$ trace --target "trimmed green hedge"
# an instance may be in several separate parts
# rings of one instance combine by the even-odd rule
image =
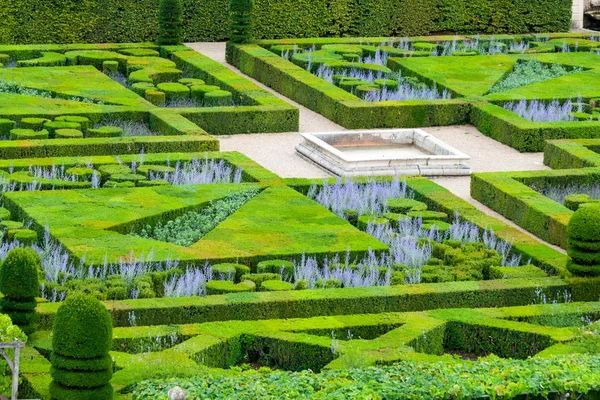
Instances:
[[[317,112],[348,129],[379,128],[438,126],[467,123],[470,109],[469,103],[459,99],[425,101],[417,100],[374,103],[364,101],[344,90],[319,78],[302,68],[255,44],[235,45],[228,43],[227,50],[227,60],[246,74],[256,79],[280,93]]]
[[[566,281],[555,277],[545,278],[531,278],[409,285],[388,287],[352,288],[338,289],[240,293],[203,297],[144,299],[107,302],[114,326],[130,326],[131,313],[135,314],[136,325],[150,325],[196,323],[211,321],[268,319],[279,318],[303,318],[321,315],[344,315],[360,313],[369,313],[415,311],[462,306],[467,307],[510,306],[530,304],[537,300],[536,290],[540,289],[550,298],[560,297],[567,289],[572,288],[574,301],[587,301],[598,298],[599,288],[580,280]],[[50,327],[59,304],[53,303],[38,304],[39,324],[41,330]]]
[[[473,174],[471,180],[471,196],[540,238],[563,248],[567,248],[567,225],[573,213],[570,209],[533,190],[529,185],[544,187],[545,183],[563,185],[578,183],[595,183],[600,179],[600,168],[585,168],[565,170],[516,172],[486,173]]]
[[[471,121],[482,133],[495,139],[522,152],[535,152],[544,151],[545,140],[569,138],[595,138],[600,137],[600,124],[596,121],[564,122],[547,123],[531,122],[497,105],[491,104],[476,104],[472,106]]]
[[[513,250],[521,254],[525,260],[531,259],[534,264],[545,270],[548,274],[561,275],[568,274],[566,266],[569,259],[566,255],[543,244],[529,235],[502,222],[482,212],[466,201],[460,198],[433,182],[423,178],[409,178],[406,185],[414,192],[416,200],[426,203],[430,209],[444,212],[449,215],[453,215],[457,211],[461,218],[476,225],[481,229],[493,229],[498,238],[509,238],[513,243]],[[302,193],[306,194],[312,184],[323,184],[323,179],[294,179],[283,180],[289,185]],[[336,178],[331,178],[327,181],[331,184],[335,183]],[[354,179],[357,181],[373,179],[371,178]],[[377,179],[393,179],[381,177]],[[529,192],[537,193],[528,188]]]
[[[220,148],[218,140],[208,135],[198,135],[196,136],[156,136],[134,137],[103,138],[65,139],[48,139],[32,141],[0,141],[0,158],[5,159],[34,158],[74,156],[91,156],[117,154],[139,154],[143,149],[147,153],[191,152],[216,151]]]
[[[544,151],[544,164],[553,169],[571,169],[591,167],[600,167],[600,139],[582,139],[578,140],[561,140],[547,141]]]
[[[167,46],[171,59],[176,62],[177,67],[185,71],[190,76],[204,80],[207,84],[218,86],[222,89],[233,93],[234,102],[241,106],[235,107],[211,107],[195,110],[189,110],[181,111],[182,115],[200,126],[207,131],[214,134],[281,132],[297,131],[299,127],[299,110],[281,99],[262,89],[252,82],[242,77],[208,57],[194,51],[176,51],[170,52]]]
[[[256,0],[254,6],[254,38],[330,36],[393,36],[420,35],[443,31],[454,31],[464,33],[500,33],[569,31],[571,18],[571,0],[516,1],[502,0],[376,0],[361,1],[341,0],[326,1],[322,0],[280,1],[275,3],[265,0]],[[97,0],[62,0],[50,3],[39,0],[6,0],[0,12],[0,43],[105,42],[129,42],[154,40],[158,33],[158,0],[113,0],[109,2]],[[225,40],[229,35],[228,18],[229,0],[210,0],[202,2],[183,0],[183,38],[185,42]]]

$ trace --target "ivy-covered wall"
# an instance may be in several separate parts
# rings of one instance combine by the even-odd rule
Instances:
[[[502,33],[568,31],[571,19],[571,0],[334,0],[255,0],[255,38],[268,38],[331,36],[385,36],[422,35],[440,32],[479,33]],[[157,13],[159,0],[2,0],[0,10],[0,44],[18,43],[133,42],[153,40],[157,32]],[[184,0],[184,41],[216,41],[228,39],[228,0]]]

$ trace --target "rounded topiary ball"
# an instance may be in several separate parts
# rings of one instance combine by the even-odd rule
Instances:
[[[590,203],[581,206],[573,215],[567,227],[568,243],[567,253],[572,258],[567,267],[574,275],[589,276],[596,276],[600,275],[600,205],[594,203]]]
[[[54,352],[61,356],[82,359],[104,357],[111,348],[112,336],[112,323],[110,315],[105,306],[92,296],[78,293],[67,298],[58,310],[54,319],[53,338],[52,343]]]
[[[584,205],[575,211],[568,224],[567,228],[568,240],[574,239],[586,242],[596,242],[600,241],[600,205],[592,203]]]
[[[7,298],[13,300],[26,301],[30,301],[38,297],[40,292],[39,277],[38,273],[41,267],[41,257],[31,248],[14,248],[8,252],[0,268],[0,292]]]

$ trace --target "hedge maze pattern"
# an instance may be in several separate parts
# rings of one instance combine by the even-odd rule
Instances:
[[[0,115],[0,180],[3,190],[0,228],[8,238],[33,243],[68,259],[61,269],[44,269],[42,296],[37,305],[37,327],[22,354],[23,397],[49,398],[53,355],[51,331],[62,297],[84,291],[103,301],[112,319],[111,370],[102,354],[100,388],[110,376],[116,398],[126,399],[137,383],[152,378],[230,373],[241,363],[290,370],[327,371],[408,361],[454,363],[493,354],[507,358],[550,358],[558,354],[585,354],[598,345],[592,332],[600,314],[598,279],[571,277],[567,255],[488,215],[431,181],[419,177],[346,180],[283,179],[236,152],[221,152],[213,134],[298,131],[298,110],[217,63],[182,46],[143,44],[0,46]],[[371,64],[366,70],[390,74],[402,70],[404,84],[433,99],[369,101],[395,85],[388,77],[356,84],[331,76],[332,84],[319,77],[319,63],[337,72],[360,67],[359,57],[382,58],[381,49],[355,39],[308,39],[268,41],[228,46],[228,58],[245,72],[347,127],[385,127],[439,125],[472,122],[488,134],[523,151],[539,150],[545,138],[596,135],[600,121],[530,122],[501,106],[518,98],[548,100],[547,92],[564,101],[573,98],[572,85],[581,81],[580,119],[595,118],[596,41],[575,36],[553,35],[542,40],[534,37],[461,37],[497,47],[499,54],[481,55],[459,43],[451,56],[432,57],[450,37],[412,38],[403,45],[387,39],[388,66]],[[597,139],[549,141],[545,162],[555,170],[531,173],[475,174],[472,195],[550,243],[566,246],[566,227],[573,210],[544,196],[543,186],[566,181],[583,185],[598,181]],[[318,194],[341,188],[351,190],[404,191],[384,198],[385,207],[377,210],[339,209]],[[509,76],[532,59],[557,76],[539,82],[490,93],[495,84],[508,85]],[[394,253],[393,246],[432,251],[417,268],[405,260],[363,268]],[[198,235],[172,237],[174,229],[186,228],[201,220],[210,227]],[[533,52],[511,54],[510,43],[529,43]],[[185,280],[198,283],[192,292],[176,285]],[[70,363],[81,354],[58,354]],[[432,92],[433,81],[443,94]],[[382,44],[382,38],[364,40]]]
[[[600,95],[596,82],[598,42],[588,34],[546,34],[548,35],[444,36],[400,39],[383,37],[262,40],[251,44],[228,44],[228,60],[244,72],[289,97],[349,129],[416,127],[472,123],[483,133],[520,151],[542,151],[546,139],[598,137],[600,124],[594,100]],[[549,122],[540,115],[554,99],[560,106],[571,100],[576,106],[568,109],[569,118]],[[398,86],[393,81],[398,73],[402,75],[399,96],[389,96]],[[537,72],[525,74],[532,67]],[[546,105],[540,112],[539,103]],[[551,114],[559,114],[559,110],[552,110]]]

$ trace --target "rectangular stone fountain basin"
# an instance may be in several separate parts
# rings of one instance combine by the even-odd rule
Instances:
[[[471,171],[469,164],[470,157],[464,154],[420,129],[394,129],[390,130],[375,130],[310,133],[300,133],[305,141],[296,146],[297,152],[323,168],[339,176],[382,176],[389,175],[393,176],[402,175],[447,176],[469,175]]]

